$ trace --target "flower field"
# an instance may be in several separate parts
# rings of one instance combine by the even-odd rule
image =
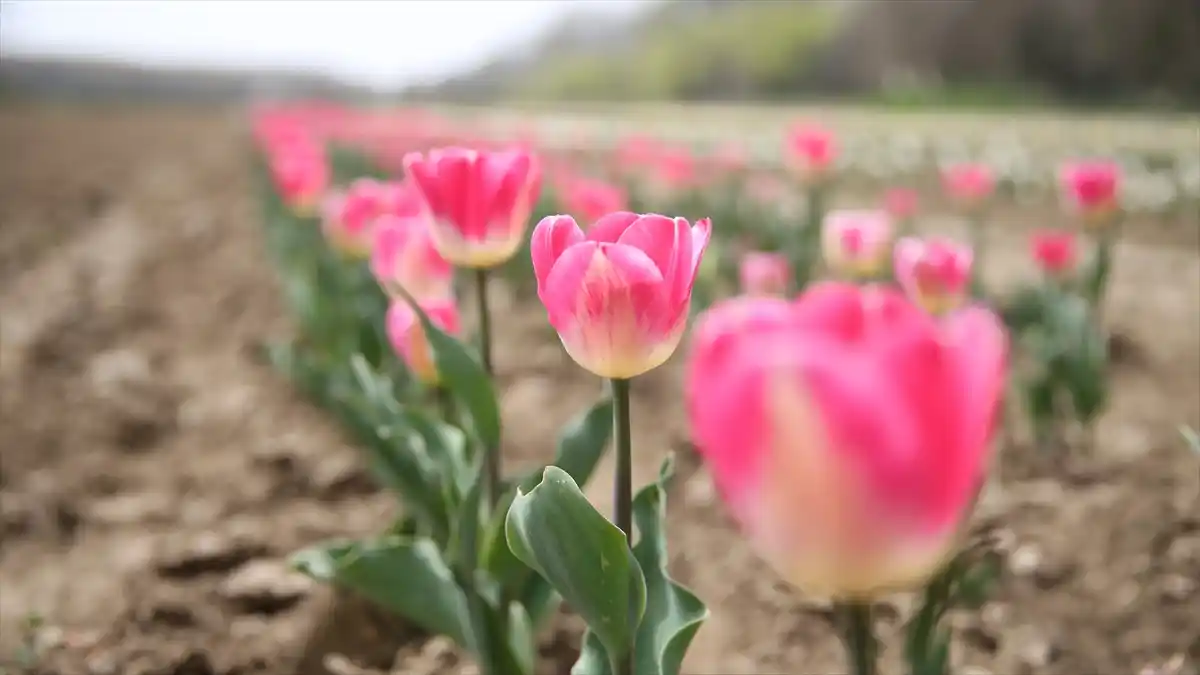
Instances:
[[[1197,673],[1200,655],[1200,464],[1180,427],[1200,428],[1200,172],[1193,119],[889,115],[865,110],[644,108],[374,112],[307,106],[264,110],[10,107],[0,110],[0,394],[4,434],[0,484],[0,672],[206,675],[678,673]]]

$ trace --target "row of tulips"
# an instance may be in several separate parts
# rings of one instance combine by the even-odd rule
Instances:
[[[684,339],[691,316],[700,310],[687,350],[684,398],[691,434],[733,516],[762,556],[801,590],[835,598],[852,671],[875,673],[872,603],[883,594],[907,589],[923,592],[903,649],[913,674],[945,674],[951,645],[940,618],[955,605],[977,602],[989,572],[963,544],[966,520],[989,475],[991,438],[1000,421],[1010,362],[1010,333],[1032,361],[1025,397],[1051,411],[1035,418],[1039,432],[1052,429],[1066,397],[1090,421],[1102,402],[1105,345],[1097,318],[1118,220],[1114,192],[1093,186],[1113,176],[1105,164],[1083,165],[1071,174],[1073,202],[1098,239],[1088,264],[1076,264],[1076,240],[1063,229],[1033,239],[1042,277],[1009,300],[989,293],[982,281],[991,177],[981,166],[949,171],[946,184],[970,223],[970,243],[917,236],[914,195],[893,190],[882,210],[826,211],[836,181],[833,137],[814,126],[789,145],[801,206],[798,220],[752,190],[734,161],[702,188],[665,179],[646,157],[557,156],[436,135],[403,135],[402,180],[371,178],[371,167],[332,148],[341,138],[294,110],[261,115],[256,130],[269,182],[267,229],[303,330],[296,344],[272,348],[271,358],[343,418],[362,440],[371,469],[398,495],[405,516],[378,539],[327,544],[296,554],[297,566],[315,577],[361,592],[430,631],[451,636],[491,675],[526,675],[534,670],[534,634],[562,598],[589,625],[573,674],[678,674],[686,649],[708,612],[700,600],[669,577],[663,523],[672,464],[665,463],[657,481],[633,491],[630,381],[664,364]],[[507,476],[501,464],[502,425],[492,374],[490,288],[504,269],[527,275],[570,359],[608,383],[605,397],[563,429],[554,464],[527,475]],[[581,491],[612,439],[616,454],[612,519],[596,512]],[[461,341],[460,301],[469,295],[475,308],[473,345]],[[710,211],[714,220],[640,213],[656,206],[691,217]]]

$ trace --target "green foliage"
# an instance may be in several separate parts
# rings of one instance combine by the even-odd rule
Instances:
[[[583,100],[717,99],[730,92],[746,97],[777,97],[796,88],[798,75],[819,48],[835,34],[839,16],[825,7],[792,2],[743,2],[716,7],[693,16],[663,16],[661,21],[649,20],[627,49],[545,60],[523,79],[515,98]]]

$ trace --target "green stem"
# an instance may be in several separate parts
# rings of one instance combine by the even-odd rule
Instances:
[[[839,605],[838,611],[843,621],[843,640],[851,675],[876,675],[878,646],[873,629],[872,608],[869,602],[852,601]]]
[[[477,299],[479,348],[483,367],[488,376],[494,378],[494,370],[492,360],[491,329],[488,290],[488,269],[481,268],[474,271],[475,289]],[[486,480],[486,501],[491,506],[495,506],[500,497],[500,488],[501,466],[500,448],[484,448]]]
[[[983,272],[986,256],[986,238],[984,230],[984,219],[982,214],[974,214],[970,216],[969,227],[969,244],[972,250],[973,260],[971,271],[971,295],[977,299],[984,297]]]
[[[630,379],[611,379],[611,389],[614,406],[613,420],[616,448],[616,465],[614,475],[614,518],[616,526],[625,533],[627,544],[632,548],[632,461],[630,417]],[[634,647],[617,665],[615,675],[633,675]]]

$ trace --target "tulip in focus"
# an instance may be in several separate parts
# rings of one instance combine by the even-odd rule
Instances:
[[[411,153],[404,158],[404,166],[425,200],[431,219],[430,225],[434,243],[444,258],[456,266],[479,269],[497,266],[512,257],[521,245],[528,221],[540,192],[541,172],[534,156],[521,150],[491,152],[452,147],[432,151],[427,154]]]
[[[822,245],[826,264],[836,274],[851,279],[868,280],[879,275],[887,264],[892,234],[892,225],[889,217],[884,211],[854,210],[830,211],[825,217],[822,233]]]
[[[1065,196],[1072,211],[1080,217],[1086,225],[1100,228],[1112,221],[1118,210],[1118,190],[1121,174],[1119,166],[1109,161],[1075,162],[1064,166],[1060,174],[1060,179]]]
[[[1062,230],[1042,230],[1034,233],[1030,239],[1032,257],[1039,268],[1047,277],[1054,279],[1062,279],[1070,277],[1074,273],[1077,263],[1077,239],[1073,232]]]
[[[586,222],[594,222],[606,214],[622,210],[626,207],[627,199],[625,191],[618,187],[602,181],[582,178],[568,181],[563,190],[563,200],[568,210],[576,217]]]
[[[937,321],[890,288],[826,282],[815,286],[794,303],[772,298],[735,298],[703,313],[695,331],[686,371],[686,403],[693,439],[730,511],[761,555],[788,581],[806,592],[841,600],[866,601],[886,593],[921,587],[955,553],[989,464],[991,439],[1003,395],[1008,343],[1002,324],[990,311],[974,307]]]
[[[402,297],[402,291],[417,299],[452,297],[453,268],[438,252],[432,241],[427,221],[420,218],[404,218],[392,215],[385,215],[376,221],[370,263],[371,271],[383,289],[394,298]]]
[[[606,379],[627,379],[654,369],[667,360],[677,347],[686,325],[695,276],[710,237],[710,223],[706,218],[691,226],[685,218],[617,212],[600,219],[585,234],[570,216],[550,216],[538,223],[532,236],[531,253],[540,298],[568,354],[582,367]]]
[[[833,134],[825,128],[799,122],[788,132],[787,145],[789,165],[797,172],[803,182],[812,184],[823,181],[831,169],[836,156],[837,148]]]
[[[950,166],[943,171],[942,178],[945,191],[961,210],[968,213],[974,213],[980,210],[990,198],[995,188],[995,180],[991,169],[985,165],[969,163]]]
[[[897,282],[912,299],[932,315],[940,315],[956,309],[963,305],[968,296],[973,262],[972,249],[947,239],[937,238],[922,239],[912,238],[902,238],[895,245],[893,267]]]
[[[440,383],[440,378],[430,346],[418,316],[405,300],[394,300],[389,308],[385,320],[386,333],[393,348],[417,379],[426,385],[435,386]],[[419,300],[421,307],[434,325],[451,335],[457,335],[461,330],[460,316],[455,302],[449,298]]]
[[[787,292],[790,282],[790,263],[785,255],[777,253],[751,251],[743,255],[740,262],[739,273],[741,289],[744,294],[759,296],[782,296]]]

